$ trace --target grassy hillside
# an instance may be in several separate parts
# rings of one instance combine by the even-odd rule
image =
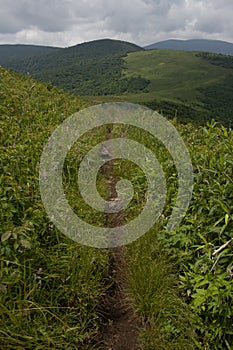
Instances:
[[[0,349],[32,350],[59,349],[66,350],[103,348],[99,342],[101,332],[108,321],[104,318],[103,305],[107,288],[112,297],[115,282],[107,251],[88,248],[73,242],[60,233],[47,217],[40,197],[38,175],[41,152],[48,138],[56,127],[66,118],[86,106],[79,98],[62,92],[48,84],[40,84],[33,80],[0,68],[0,184],[0,234],[1,238],[0,249]],[[233,297],[232,292],[233,262],[232,258],[233,206],[232,158],[233,150],[233,132],[213,122],[203,127],[188,124],[182,125],[176,120],[171,121],[181,134],[191,155],[195,182],[193,196],[185,218],[176,230],[168,235],[166,228],[177,194],[177,170],[167,149],[144,130],[122,124],[98,128],[84,135],[69,151],[63,167],[63,185],[67,199],[75,212],[86,221],[98,226],[106,222],[106,216],[89,207],[80,196],[77,181],[77,170],[84,155],[98,142],[105,140],[106,136],[130,138],[143,144],[156,154],[166,177],[167,187],[166,205],[160,220],[148,233],[126,248],[127,262],[120,266],[121,276],[127,288],[127,298],[132,302],[135,311],[141,322],[141,341],[143,350],[197,350],[231,350],[232,338]],[[116,158],[112,166],[114,180],[126,178],[132,182],[135,192],[129,206],[121,216],[127,222],[135,218],[144,206],[147,186],[142,169],[131,162]],[[105,199],[109,180],[102,170],[97,179],[97,188]]]
[[[129,54],[125,60],[126,64],[124,68],[124,74],[127,76],[134,76],[136,72],[150,80],[150,84],[147,89],[149,93],[154,94],[158,97],[166,97],[169,99],[179,99],[182,101],[189,101],[198,102],[201,95],[197,89],[201,86],[203,87],[212,84],[216,83],[221,80],[226,76],[227,72],[225,69],[218,69],[200,58],[194,53],[178,52],[174,52],[170,50],[154,50],[152,51]]]
[[[233,80],[233,58],[229,56],[225,56],[210,54],[201,54],[167,50],[154,50],[147,52],[140,52],[127,55],[124,73],[126,77],[132,77],[136,72],[144,78],[150,79],[150,83],[147,88],[148,93],[140,96],[140,99],[147,101],[155,99],[166,99],[174,102],[176,101],[195,109],[200,112],[202,117],[204,110],[206,115],[219,120],[223,120],[227,122],[233,118],[233,102],[229,95],[231,96]],[[219,107],[220,104],[224,105],[224,110]],[[211,94],[210,90],[215,91],[214,95]],[[225,98],[223,100],[223,94],[225,94]]]
[[[0,349],[16,349],[20,350],[41,349],[69,349],[86,348],[97,334],[101,318],[97,312],[97,307],[104,290],[103,281],[106,271],[107,254],[103,252],[86,248],[75,243],[67,238],[57,230],[47,217],[40,198],[38,174],[41,152],[51,133],[64,119],[87,106],[79,98],[66,94],[50,86],[42,84],[0,68],[0,174],[0,234],[1,238],[0,247]]]
[[[41,56],[37,58],[34,56],[29,59],[12,61],[8,64],[5,64],[5,67],[13,69],[24,74],[29,74],[40,81],[50,82],[54,85],[64,89],[75,94],[82,95],[99,95],[116,93],[122,93],[125,91],[137,91],[144,88],[148,83],[147,81],[138,77],[129,79],[121,77],[121,71],[123,63],[122,57],[130,52],[144,50],[138,46],[130,43],[116,40],[105,39],[81,44],[71,47],[63,49],[51,54]]]
[[[183,120],[190,119],[200,123],[212,119],[222,122],[229,126],[233,120],[233,102],[232,97],[233,75],[233,57],[228,56],[204,53],[164,50],[149,50],[130,53],[124,59],[125,63],[122,70],[122,75],[126,78],[130,79],[139,76],[143,79],[149,80],[150,82],[144,91],[135,93],[127,92],[123,94],[117,94],[113,96],[85,97],[86,101],[95,102],[117,100],[129,101],[144,104],[151,108],[159,111],[165,115],[172,118],[176,116]]]
[[[173,167],[173,163],[166,149],[159,143],[154,143],[152,137],[141,131],[138,140],[155,152],[166,173],[168,197],[171,196],[160,222],[143,237],[129,246],[129,258],[131,266],[131,292],[134,296],[134,306],[143,317],[146,327],[142,330],[143,350],[182,350],[190,349],[211,350],[231,350],[233,342],[232,322],[233,312],[233,250],[233,185],[232,176],[233,132],[212,122],[203,127],[197,127],[190,124],[182,125],[174,120],[174,124],[182,136],[191,155],[195,178],[193,196],[188,210],[184,219],[174,232],[167,233],[165,227],[170,215],[170,211],[174,206],[177,190],[177,174]],[[145,185],[140,179],[140,173],[138,169],[133,173],[134,182],[138,177],[138,191],[142,191]],[[139,199],[135,206],[134,211],[143,204]],[[129,136],[136,138],[135,130]]]
[[[133,44],[116,40],[105,39],[85,43],[64,49],[60,49],[51,53],[9,62],[5,65],[26,75],[30,75],[39,80],[44,81],[77,95],[82,95],[90,103],[115,100],[132,102],[144,104],[170,117],[175,116],[184,120],[193,120],[199,123],[214,119],[223,123],[227,126],[231,125],[233,110],[232,90],[233,82],[233,57],[208,53],[167,50],[145,50]]]

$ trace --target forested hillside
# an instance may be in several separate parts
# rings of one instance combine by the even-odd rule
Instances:
[[[22,60],[37,56],[45,55],[49,53],[54,53],[60,49],[56,47],[29,45],[16,44],[14,45],[6,44],[4,45],[0,45],[0,65],[8,65],[9,67],[11,60],[13,65],[15,60]]]
[[[48,82],[65,90],[78,95],[105,95],[117,93],[123,93],[127,91],[133,92],[142,90],[148,85],[148,80],[139,77],[125,78],[121,76],[121,72],[123,65],[123,58],[127,53],[142,50],[139,46],[129,43],[115,40],[105,39],[81,44],[38,57],[33,57],[23,60],[16,60],[4,65],[5,67],[13,69],[24,74],[29,74],[38,80]]]
[[[29,75],[41,81],[49,83],[75,95],[82,95],[90,103],[110,101],[128,101],[143,104],[162,113],[171,118],[175,116],[184,121],[191,120],[198,123],[214,119],[229,127],[232,121],[233,101],[232,97],[233,75],[233,56],[220,55],[211,53],[178,51],[172,50],[145,50],[134,44],[116,40],[104,39],[85,43],[62,49],[54,50],[50,53],[46,53],[9,61],[3,65],[25,75]]]

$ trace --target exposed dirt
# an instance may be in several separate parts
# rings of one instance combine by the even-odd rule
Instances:
[[[101,349],[106,350],[139,350],[140,348],[138,338],[141,325],[140,318],[135,313],[129,297],[127,294],[127,277],[129,274],[129,270],[126,261],[126,247],[119,247],[109,249],[109,260],[108,283],[111,286],[101,302],[101,312],[105,321],[102,328],[101,339]],[[113,166],[113,161],[108,161],[103,169],[106,179],[108,195],[108,200],[113,200],[117,196],[115,188],[117,180],[114,175]],[[105,224],[109,227],[114,227],[122,225],[124,221],[124,218],[121,212],[117,213],[111,214],[106,214],[106,220]],[[111,149],[105,150],[104,157],[106,157],[106,153],[111,153]],[[111,135],[111,132],[108,133],[108,139]]]
[[[127,289],[126,281],[128,269],[125,260],[125,248],[120,248],[112,249],[110,253],[109,278],[112,282],[112,285],[103,301],[103,313],[106,323],[102,330],[102,350],[137,350],[141,349],[139,345],[138,337],[141,324],[139,317],[136,316],[129,298],[126,293],[126,287]]]

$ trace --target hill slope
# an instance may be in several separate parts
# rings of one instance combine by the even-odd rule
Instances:
[[[0,45],[0,65],[9,65],[9,62],[17,60],[24,59],[34,56],[39,55],[43,55],[51,53],[56,51],[61,50],[60,48],[47,46],[27,45],[15,44],[17,45]]]
[[[145,49],[167,49],[172,50],[195,51],[202,51],[206,52],[219,53],[227,55],[233,55],[233,43],[223,41],[219,40],[197,39],[185,40],[180,40],[170,39],[172,40],[168,40],[159,42],[146,46]]]
[[[166,180],[166,203],[161,217],[151,230],[124,249],[111,250],[109,257],[107,249],[95,249],[77,244],[60,233],[47,217],[40,196],[38,175],[41,152],[53,130],[67,117],[86,106],[79,98],[6,70],[0,67],[0,215],[1,220],[0,231],[1,240],[0,259],[1,263],[0,304],[1,314],[0,339],[1,349],[92,349],[103,348],[100,337],[107,327],[114,325],[119,331],[119,313],[123,318],[122,332],[125,337],[126,313],[130,306],[118,291],[127,284],[127,292],[141,321],[137,326],[144,349],[192,350],[197,349],[227,350],[233,342],[232,328],[233,282],[232,252],[233,234],[233,194],[232,169],[233,131],[218,126],[213,121],[202,128],[191,124],[183,125],[174,120],[172,124],[176,127],[189,150],[195,174],[195,182],[191,201],[185,217],[173,233],[167,233],[167,224],[176,200],[179,171],[172,160],[172,154],[147,131],[127,125],[118,125],[95,128],[81,137],[69,151],[63,166],[63,187],[68,201],[77,214],[87,222],[91,221],[94,226],[107,224],[106,216],[93,211],[78,198],[77,172],[84,156],[99,142],[104,141],[107,136],[133,139],[151,150],[157,157]],[[110,167],[110,178],[101,172],[97,187],[104,199],[110,187],[120,179],[126,178],[132,183],[135,194],[124,214],[124,219],[130,220],[136,218],[145,205],[145,196],[148,186],[145,172],[133,162],[116,158]],[[224,61],[222,56],[203,56],[192,56],[193,61],[200,60],[199,64],[212,64],[213,68],[229,69],[231,61]],[[187,68],[191,58],[186,52],[183,61]],[[120,295],[122,303],[112,305],[116,295]],[[114,341],[116,334],[112,330],[108,337]],[[135,317],[132,313],[129,321],[132,326]],[[147,67],[149,57],[143,56]],[[167,68],[171,78],[172,69]],[[148,170],[154,172],[149,163]],[[142,59],[137,67],[142,67]]]
[[[143,79],[150,81],[145,90],[138,93],[130,93],[130,92],[115,96],[103,96],[94,98],[95,103],[103,101],[120,100],[144,104],[151,108],[158,110],[165,115],[171,117],[176,116],[183,119],[191,119],[200,122],[214,118],[216,120],[225,123],[228,127],[233,122],[233,57],[208,53],[167,50],[158,50],[141,51],[129,54],[124,59],[124,63],[122,75],[128,79],[139,76]],[[93,100],[90,97],[88,101]]]
[[[84,96],[88,102],[93,103],[118,100],[144,104],[151,108],[156,109],[171,117],[177,116],[183,119],[192,119],[201,122],[214,118],[229,126],[233,118],[233,57],[203,52],[188,52],[176,50],[145,50],[133,44],[116,40],[104,39],[77,45],[69,48],[63,49],[44,55],[19,60],[11,61],[8,66],[25,74],[29,74],[39,80],[51,83],[71,93]]]
[[[29,74],[39,80],[51,83],[68,91],[78,94],[90,94],[94,95],[103,94],[107,94],[115,92],[123,92],[128,89],[137,90],[138,82],[136,78],[128,80],[120,80],[121,77],[122,59],[127,53],[137,51],[144,50],[137,45],[117,40],[104,39],[85,43],[59,50],[49,54],[38,57],[35,56],[27,59],[11,61],[5,67],[13,69],[24,74]],[[148,82],[144,82],[145,87]]]
[[[44,84],[40,84],[33,80],[8,71],[0,67],[0,219],[1,223],[0,228],[1,245],[0,254],[1,268],[0,299],[1,318],[0,333],[0,349],[50,349],[78,349],[86,347],[93,338],[98,331],[99,319],[96,307],[103,292],[102,280],[106,269],[106,253],[86,248],[70,240],[58,231],[48,218],[41,201],[39,187],[39,163],[43,148],[52,132],[63,120],[86,106],[78,97],[70,95]]]

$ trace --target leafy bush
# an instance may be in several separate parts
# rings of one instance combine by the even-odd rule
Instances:
[[[160,239],[174,257],[179,260],[180,268],[180,291],[186,298],[191,308],[198,317],[196,325],[200,338],[199,348],[211,349],[229,349],[233,341],[232,323],[233,309],[233,296],[232,292],[233,282],[233,256],[232,252],[233,236],[233,183],[232,176],[233,132],[213,122],[197,131],[188,134],[188,125],[187,132],[183,126],[183,134],[187,139],[194,167],[195,177],[195,186],[190,207],[183,222],[175,232],[169,235],[162,233]]]
[[[170,156],[161,144],[153,141],[147,134],[141,132],[140,141],[155,152],[166,174],[167,184],[167,203],[160,222],[147,234],[129,247],[129,260],[131,268],[131,275],[129,292],[134,301],[135,308],[141,316],[145,326],[142,336],[144,349],[196,349],[217,350],[230,349],[233,342],[232,322],[233,310],[233,255],[232,251],[233,239],[233,180],[232,176],[233,132],[218,124],[213,121],[202,127],[189,124],[179,124],[174,118],[173,122],[185,141],[191,156],[194,171],[195,183],[192,199],[186,216],[174,232],[168,234],[165,229],[166,225],[175,201],[177,190],[177,174]],[[145,185],[142,181],[138,187],[139,191],[145,191]],[[140,172],[136,168],[133,176],[140,179]],[[134,138],[137,133],[129,131],[130,136]],[[139,203],[134,204],[142,204],[138,194]]]

